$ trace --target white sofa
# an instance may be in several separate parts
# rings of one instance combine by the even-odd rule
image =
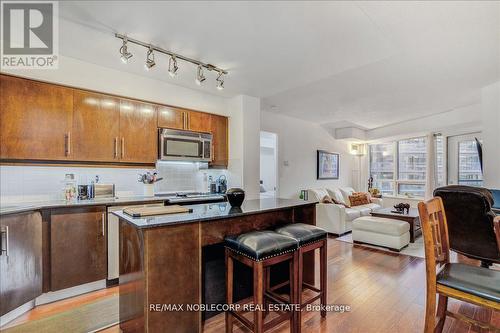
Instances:
[[[321,203],[321,200],[327,195],[339,202],[346,203],[349,207],[350,204],[348,196],[354,192],[354,189],[347,187],[330,190],[331,189],[312,189],[308,190],[310,200],[315,200],[319,202],[316,206],[316,225],[324,229],[329,233],[337,235],[341,235],[351,231],[352,227],[351,221],[362,216],[368,216],[373,211],[382,208],[382,199],[372,198],[372,203],[364,205],[356,206],[347,209],[344,205],[338,204]]]

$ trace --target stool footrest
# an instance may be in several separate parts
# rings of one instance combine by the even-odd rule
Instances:
[[[321,292],[322,291],[318,288],[310,284],[303,282],[303,287],[304,287],[313,291],[317,292]]]
[[[289,300],[288,300],[281,296],[275,293],[269,291],[265,293],[265,296],[270,299],[276,303],[281,304],[288,304],[290,303]]]
[[[241,313],[234,311],[230,311],[230,312],[234,317],[240,321],[247,327],[252,330],[254,329],[254,323],[249,320],[242,315]]]
[[[305,301],[302,301],[301,307],[303,308],[304,307],[308,304],[309,304],[321,298],[322,294],[320,292],[320,294],[313,297]]]
[[[271,291],[273,291],[288,285],[291,283],[289,281],[285,281],[285,282],[280,283],[270,288]]]

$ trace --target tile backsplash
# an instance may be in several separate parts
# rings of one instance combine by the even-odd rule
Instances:
[[[155,170],[151,169],[119,168],[69,167],[37,166],[0,166],[0,204],[4,205],[9,203],[38,201],[58,199],[62,199],[63,181],[66,173],[74,173],[77,183],[88,184],[98,175],[100,183],[114,183],[117,196],[125,197],[126,196],[143,195],[144,191],[142,183],[138,183],[138,174]],[[214,179],[227,172],[226,170],[200,169],[198,165],[193,163],[158,163],[157,170],[159,177],[165,178],[155,185],[155,192],[197,191],[206,192],[204,179],[211,175]]]

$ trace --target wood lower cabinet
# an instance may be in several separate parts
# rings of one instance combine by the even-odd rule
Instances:
[[[120,128],[120,100],[110,96],[78,90],[74,90],[73,101],[73,139],[72,141],[73,155],[77,161],[82,161],[115,162],[119,160]]]
[[[158,113],[158,127],[164,128],[177,129],[181,130],[185,129],[186,111],[181,109],[170,107],[163,106],[159,106],[157,111]]]
[[[210,130],[213,136],[213,156],[212,161],[210,164],[211,166],[216,167],[227,168],[228,164],[228,118],[223,116],[211,115]]]
[[[0,74],[0,158],[5,159],[38,160],[71,160],[73,156],[71,148],[72,137],[73,89]]]
[[[51,291],[54,291],[104,279],[107,275],[106,234],[106,207],[100,207],[56,209],[51,211],[50,232]]]
[[[0,260],[0,316],[34,299],[42,294],[42,219],[39,212],[29,212],[9,215],[0,216],[1,245]]]
[[[120,161],[125,162],[148,163],[155,163],[158,158],[158,147],[157,115],[155,106],[151,104],[122,99],[120,102]]]

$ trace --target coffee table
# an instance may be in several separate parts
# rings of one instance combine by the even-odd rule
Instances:
[[[387,218],[395,219],[404,221],[409,223],[410,227],[410,242],[414,243],[417,236],[421,235],[422,231],[421,230],[420,220],[418,210],[414,208],[410,208],[409,213],[400,214],[392,212],[395,208],[386,208],[378,210],[372,212],[371,215],[376,217]]]

